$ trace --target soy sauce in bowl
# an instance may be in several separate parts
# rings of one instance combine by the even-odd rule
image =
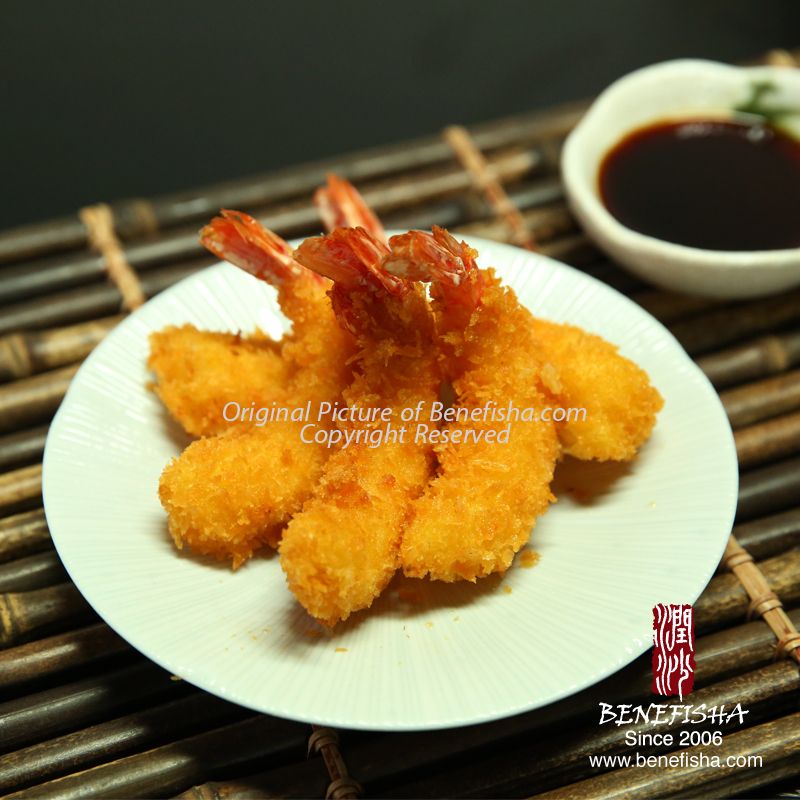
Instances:
[[[636,231],[669,242],[708,250],[741,251],[771,250],[800,247],[800,142],[769,124],[710,119],[691,119],[658,123],[631,132],[606,154],[599,168],[599,190],[604,205],[619,222]]]

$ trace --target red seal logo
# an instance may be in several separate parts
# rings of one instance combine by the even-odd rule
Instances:
[[[652,692],[662,696],[683,696],[690,693],[693,687],[695,662],[694,655],[694,608],[688,604],[658,604],[653,609],[653,634],[654,648],[652,658],[652,669],[653,673]]]

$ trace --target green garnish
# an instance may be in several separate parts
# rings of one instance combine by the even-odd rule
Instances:
[[[743,102],[735,106],[733,111],[738,114],[760,117],[763,122],[776,127],[787,117],[799,114],[800,110],[787,107],[775,106],[768,106],[767,96],[777,91],[777,87],[772,81],[757,81],[750,84],[750,96]]]

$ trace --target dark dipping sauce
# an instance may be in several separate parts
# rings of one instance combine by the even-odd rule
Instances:
[[[768,124],[745,124],[738,121],[698,120],[659,123],[635,131],[618,143],[604,158],[599,173],[599,187],[603,203],[618,221],[634,230],[662,240],[698,248],[731,251],[773,250],[800,246],[800,142]]]

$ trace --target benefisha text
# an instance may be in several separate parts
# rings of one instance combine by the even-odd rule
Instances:
[[[364,407],[324,401],[317,405],[310,402],[292,407],[279,405],[275,402],[268,406],[256,407],[255,403],[245,406],[233,401],[226,403],[223,409],[223,419],[227,422],[248,422],[260,427],[272,422],[290,422],[319,423],[326,425],[345,423],[353,425],[365,425],[386,424],[397,421],[398,414],[402,423],[420,422],[498,423],[550,421],[557,422],[586,419],[586,408],[545,407],[541,409],[517,406],[511,401],[504,404],[489,399],[483,406],[467,407],[450,406],[438,400],[428,405],[421,401],[415,405],[398,409],[387,407]]]

